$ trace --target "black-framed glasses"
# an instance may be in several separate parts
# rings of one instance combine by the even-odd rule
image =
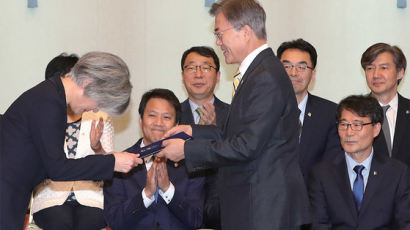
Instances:
[[[211,72],[212,68],[216,70],[216,67],[206,64],[203,64],[201,65],[188,65],[184,66],[184,71],[188,73],[196,73],[198,68],[202,71],[200,72],[206,73]]]
[[[220,40],[222,38],[223,34],[223,32],[227,31],[231,29],[233,29],[236,27],[231,27],[226,29],[225,29],[221,31],[215,32],[214,33],[215,36],[217,40]]]
[[[342,122],[339,121],[338,124],[338,129],[344,131],[346,131],[350,125],[350,128],[354,131],[360,131],[364,128],[362,127],[368,125],[373,124],[372,122],[367,123],[357,122],[352,123]]]
[[[313,69],[313,67],[309,67],[307,64],[303,63],[299,63],[294,65],[290,63],[283,63],[283,65],[286,71],[288,72],[292,71],[292,70],[294,67],[297,72],[304,72],[308,69]]]

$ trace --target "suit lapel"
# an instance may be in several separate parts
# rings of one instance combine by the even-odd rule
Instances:
[[[235,93],[235,95],[232,99],[230,108],[229,109],[227,117],[223,130],[226,130],[226,127],[229,121],[231,110],[234,105],[235,105],[235,101],[236,101],[241,90],[246,83],[246,82],[253,71],[260,63],[265,57],[271,54],[272,55],[274,55],[272,50],[271,48],[267,48],[267,49],[262,50],[255,58],[249,66],[245,73],[241,73],[243,76],[241,81]]]
[[[392,157],[396,156],[399,154],[398,152],[403,141],[403,140],[399,139],[404,135],[402,134],[408,132],[407,128],[408,130],[409,126],[404,125],[409,123],[410,117],[410,104],[400,95],[398,95],[398,107],[396,123],[395,128],[395,132],[393,142]],[[406,145],[408,140],[404,141]]]
[[[182,111],[180,124],[194,124],[194,120],[191,109],[189,102],[189,99],[186,99],[181,105],[181,109]]]
[[[335,178],[336,182],[339,187],[339,191],[341,191],[342,196],[345,200],[345,203],[351,214],[353,219],[357,220],[358,216],[358,215],[352,191],[350,184],[349,176],[348,175],[346,162],[344,154],[339,154],[334,161],[335,165],[335,169],[334,172],[336,175],[332,178]]]
[[[307,149],[307,146],[306,146],[309,142],[309,138],[312,134],[308,132],[311,130],[314,130],[313,124],[312,120],[314,120],[312,111],[314,110],[314,102],[312,97],[309,93],[308,98],[306,105],[305,113],[303,117],[303,123],[301,137],[300,143],[299,145],[300,149]],[[303,161],[307,154],[300,154],[300,159]],[[302,153],[305,151],[300,151],[298,152]]]
[[[379,186],[384,176],[383,172],[384,164],[386,163],[386,159],[383,159],[382,156],[379,156],[378,153],[374,153],[372,161],[367,184],[365,190],[361,207],[360,213],[365,213],[366,208],[371,204],[371,201],[372,197],[375,193],[375,192],[379,190]]]
[[[217,121],[216,122],[218,128],[222,128],[222,127],[224,124],[224,118],[225,117],[221,116],[218,115],[223,113],[222,102],[215,96],[213,97],[215,98],[214,100],[215,112]]]

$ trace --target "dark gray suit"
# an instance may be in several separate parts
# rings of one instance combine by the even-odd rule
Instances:
[[[403,97],[399,93],[398,98],[398,108],[396,121],[394,138],[393,142],[392,157],[404,163],[410,167],[410,100]],[[375,138],[374,145],[375,150],[384,153],[388,154],[388,150],[383,132],[380,132],[379,136]]]
[[[222,229],[227,230],[287,229],[296,227],[309,222],[308,199],[306,190],[298,162],[297,146],[298,142],[298,110],[295,97],[291,83],[283,67],[269,47],[257,55],[244,74],[240,85],[233,99],[227,121],[222,131],[214,126],[193,126],[193,133],[194,139],[185,143],[185,157],[187,169],[191,171],[214,167],[218,167],[218,195],[220,196]]]
[[[313,217],[313,221],[312,230],[332,229],[349,230],[390,229],[410,229],[409,186],[408,168],[402,163],[396,160],[388,158],[385,154],[375,151],[372,159],[371,168],[360,211],[359,213],[356,208],[350,183],[344,154],[339,154],[328,161],[323,162],[313,168],[312,174],[309,178],[309,194],[312,205]]]
[[[197,176],[206,176],[205,191],[205,203],[204,208],[203,227],[206,228],[220,229],[220,204],[219,197],[217,193],[216,183],[217,177],[217,169],[210,169],[196,172]],[[214,102],[216,117],[216,121],[217,127],[223,127],[225,123],[229,110],[229,104],[224,103],[215,96],[213,97],[215,98]],[[194,119],[191,108],[189,103],[189,99],[187,99],[181,104],[182,114],[180,124],[194,124]]]
[[[343,152],[337,130],[336,107],[338,106],[334,103],[325,99],[309,94],[306,106],[300,142],[298,148],[300,156],[300,166],[306,181],[306,179],[312,166],[324,159],[339,153],[343,153]]]

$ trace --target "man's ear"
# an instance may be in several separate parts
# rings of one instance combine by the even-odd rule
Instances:
[[[373,138],[377,137],[379,134],[381,130],[381,125],[382,127],[381,123],[376,123],[375,125],[374,123],[373,130]]]
[[[93,82],[93,79],[89,78],[85,78],[87,79],[84,79],[80,87],[84,89],[85,88],[92,82]]]
[[[309,85],[314,83],[316,79],[316,68],[312,70],[312,75],[311,79],[309,83]]]
[[[402,68],[399,72],[398,70],[397,76],[397,80],[399,80],[403,78],[404,76],[404,68]]]

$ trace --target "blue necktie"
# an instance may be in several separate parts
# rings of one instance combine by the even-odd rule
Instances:
[[[156,204],[158,200],[159,189],[158,186],[154,195],[155,200]]]
[[[357,176],[353,184],[353,193],[355,200],[356,205],[358,212],[360,209],[361,203],[363,198],[364,190],[364,182],[362,174],[362,172],[365,167],[362,165],[356,165],[354,168],[355,173],[356,171]]]

